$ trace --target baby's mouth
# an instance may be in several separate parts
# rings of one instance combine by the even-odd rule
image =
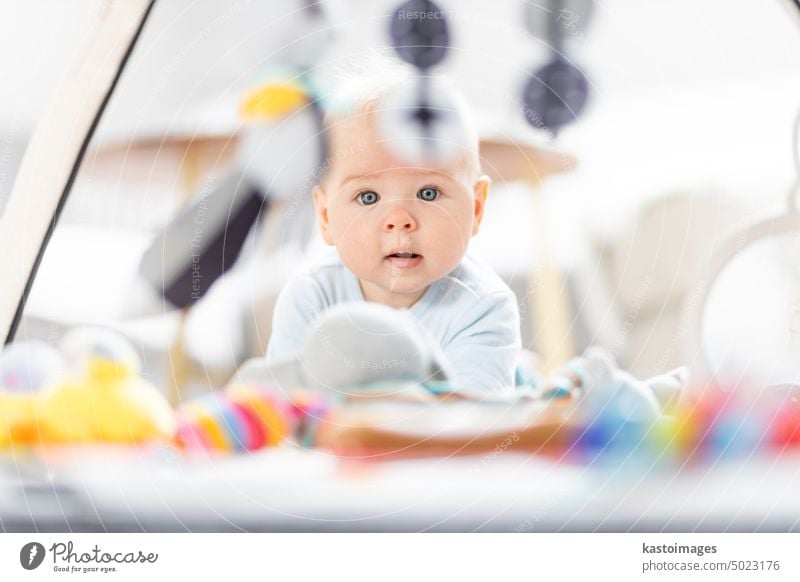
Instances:
[[[396,252],[386,256],[386,260],[389,261],[392,266],[402,269],[410,269],[419,265],[423,258],[422,255],[410,252]]]

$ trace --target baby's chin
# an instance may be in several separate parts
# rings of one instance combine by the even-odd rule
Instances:
[[[364,276],[358,277],[362,281],[366,281],[375,287],[379,288],[383,294],[391,294],[397,296],[412,296],[422,294],[436,279],[422,272],[412,273],[405,271],[398,272],[395,268],[381,273],[363,273]]]
[[[412,294],[426,289],[436,279],[421,269],[400,269],[389,266],[380,273],[371,279],[384,290],[394,293]]]
[[[413,295],[424,291],[434,281],[426,279],[411,278],[406,276],[393,278],[380,285],[385,291],[395,294],[406,295]]]

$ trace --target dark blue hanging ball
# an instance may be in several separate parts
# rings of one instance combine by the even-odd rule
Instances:
[[[399,6],[395,11],[391,19],[390,28],[390,35],[393,46],[401,59],[421,70],[425,70],[439,63],[445,58],[449,45],[449,34],[444,12],[438,5],[429,0],[411,0]]]
[[[523,112],[529,124],[539,129],[546,129],[555,134],[564,126],[575,120],[583,110],[588,98],[588,82],[583,73],[576,67],[559,56],[532,75],[525,87],[523,95]]]

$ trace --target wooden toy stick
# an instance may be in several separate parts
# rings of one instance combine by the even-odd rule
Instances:
[[[101,116],[156,0],[97,0],[94,4],[94,21],[77,58],[59,84],[27,147],[10,199],[0,222],[0,272],[4,281],[0,298],[0,329],[7,344],[12,340],[44,251],[73,184],[85,152]]]
[[[547,215],[541,194],[534,183],[533,187],[534,213],[534,229],[536,233],[536,263],[529,279],[533,286],[531,315],[535,341],[535,348],[541,360],[542,369],[546,374],[554,371],[575,355],[571,334],[569,298],[565,279],[552,255]]]
[[[540,355],[543,372],[551,372],[558,368],[574,355],[574,348],[571,336],[567,289],[564,278],[552,254],[546,209],[542,199],[541,184],[546,177],[568,171],[576,166],[577,160],[569,154],[505,140],[483,138],[480,144],[482,166],[494,183],[522,181],[529,185],[533,193],[534,213],[532,220],[536,234],[536,263],[529,280],[534,286],[530,316],[535,339],[533,348]]]

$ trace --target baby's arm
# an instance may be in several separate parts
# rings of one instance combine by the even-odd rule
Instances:
[[[451,381],[458,387],[473,390],[501,390],[513,387],[516,362],[521,348],[520,327],[520,319],[516,299],[511,292],[502,291],[489,294],[464,314],[452,337],[443,347],[453,377]]]
[[[302,349],[304,341],[312,326],[326,306],[323,294],[317,282],[308,275],[299,275],[290,280],[284,287],[278,297],[274,310],[271,333],[266,355],[267,364],[298,356]]]

